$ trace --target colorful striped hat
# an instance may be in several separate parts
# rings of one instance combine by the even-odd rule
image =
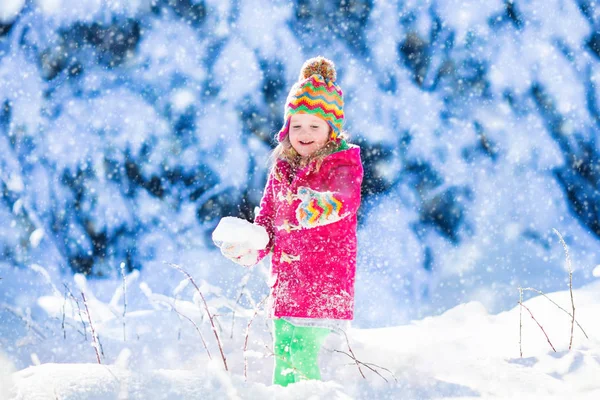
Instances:
[[[343,109],[344,103],[342,89],[335,83],[336,73],[333,62],[323,57],[319,56],[307,60],[302,67],[298,82],[295,83],[289,93],[285,104],[284,125],[277,135],[277,141],[282,142],[288,134],[292,115],[302,113],[316,115],[324,119],[332,127],[331,139],[335,139],[341,133],[344,121],[344,114]]]

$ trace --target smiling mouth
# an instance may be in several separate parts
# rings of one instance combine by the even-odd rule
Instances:
[[[298,141],[302,144],[305,145],[309,145],[313,143],[315,141],[304,142],[306,141]]]

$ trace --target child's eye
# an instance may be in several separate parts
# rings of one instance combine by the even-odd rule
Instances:
[[[291,127],[294,129],[297,129],[301,127],[298,125],[296,125]]]
[[[312,125],[311,128],[316,129],[320,127],[316,125]]]

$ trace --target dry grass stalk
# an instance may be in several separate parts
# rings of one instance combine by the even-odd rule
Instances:
[[[519,307],[519,321],[520,325],[519,332],[519,345],[520,355],[521,359],[523,357],[522,346],[522,314],[523,294],[523,290],[520,286],[519,289],[519,305],[522,307]]]
[[[84,338],[87,342],[87,330],[80,305],[78,299],[73,295],[68,286],[66,283],[63,283],[64,286],[69,295],[70,298],[74,301],[77,306],[78,312],[79,317],[82,324],[84,336]]]
[[[533,315],[531,311],[528,307],[521,303],[521,307],[525,308],[529,313],[531,317],[536,323],[540,328],[546,337],[547,340],[550,345],[554,351],[555,353],[556,351],[550,340],[543,327],[542,326]]]
[[[356,365],[362,365],[364,366],[381,377],[384,381],[389,383],[389,381],[378,371],[375,368],[381,369],[389,373],[393,377],[396,382],[398,381],[394,374],[388,369],[377,365],[373,363],[366,363],[359,360],[353,355],[355,354],[350,354],[340,350],[334,349],[331,351],[343,354],[349,357],[353,360]],[[367,379],[362,372],[359,366],[359,370],[364,379]]]
[[[572,347],[575,316],[575,309],[573,296],[572,285],[572,267],[570,257],[567,246],[561,234],[555,229],[553,229],[559,238],[562,244],[565,251],[566,260],[569,273],[569,285],[570,295],[572,308],[572,312],[571,331],[570,336],[569,351]]]
[[[228,371],[226,359],[223,349],[216,327],[214,323],[213,317],[209,310],[208,305],[204,297],[199,288],[190,274],[178,265],[173,263],[167,263],[167,264],[185,274],[193,285],[199,294],[201,298],[205,308],[206,313],[208,317],[220,351],[225,370]]]
[[[172,308],[179,316],[184,318],[191,322],[199,334],[203,345],[205,349],[210,360],[212,360],[212,357],[209,350],[207,346],[207,344],[199,327],[198,326],[192,319],[181,313],[176,309],[175,305],[171,305]]]
[[[575,310],[572,283],[572,273],[573,273],[571,261],[567,246],[561,234],[555,228],[553,230],[559,238],[564,249],[566,258],[569,275],[569,287],[572,310],[571,314],[541,291],[534,288],[518,288],[519,292],[520,318],[519,344],[521,357],[523,356],[522,349],[522,325],[521,308],[525,308],[543,332],[548,342],[554,351],[556,351],[549,338],[542,326],[534,317],[530,309],[523,304],[523,291],[533,291],[543,296],[561,310],[571,317],[571,325],[569,346],[569,350],[571,350],[573,341],[575,322],[582,331],[586,338],[590,339],[579,323],[575,318]]]
[[[247,369],[248,365],[246,352],[247,350],[249,337],[249,333],[251,325],[254,319],[257,315],[259,311],[262,304],[268,299],[269,295],[265,296],[261,301],[255,308],[253,316],[249,320],[246,328],[244,345],[243,349],[244,357],[244,377],[246,381],[247,379]]]
[[[366,377],[360,367],[361,362],[357,359],[350,345],[350,343],[348,337],[346,333],[342,328],[338,331],[342,332],[346,340],[346,343],[352,359],[354,360],[361,375],[365,380],[366,378]]]
[[[121,274],[122,278],[123,292],[123,302],[124,302],[122,318],[123,324],[123,340],[126,341],[126,315],[127,301],[126,294],[127,296],[126,287],[125,266],[125,262],[121,262],[120,267]]]
[[[97,358],[98,364],[103,364],[101,362],[100,355],[98,350],[99,346],[99,341],[97,338],[93,325],[91,317],[85,296],[85,295],[82,291],[81,293],[88,318],[92,335],[93,342],[93,346],[95,350]]]
[[[573,317],[573,315],[558,304],[543,292],[534,288],[523,288],[519,290],[526,291],[532,291],[539,294],[543,296],[561,310],[566,313],[569,317]],[[587,339],[589,339],[589,337],[577,320],[575,320],[575,322],[582,332],[586,338]],[[521,301],[522,299],[522,293],[521,295]]]

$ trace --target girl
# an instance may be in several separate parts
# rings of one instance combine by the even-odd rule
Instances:
[[[285,104],[285,122],[277,137],[279,143],[273,152],[273,164],[254,224],[264,227],[270,240],[266,248],[259,251],[224,242],[221,249],[224,255],[236,262],[248,266],[255,264],[272,251],[272,261],[268,313],[274,320],[274,342],[275,364],[273,382],[283,386],[305,379],[321,379],[317,359],[322,343],[332,330],[344,328],[353,317],[357,241],[356,228],[363,172],[359,147],[348,143],[342,130],[344,119],[342,90],[336,83],[336,72],[332,62],[321,56],[305,61],[298,81],[291,89]]]

